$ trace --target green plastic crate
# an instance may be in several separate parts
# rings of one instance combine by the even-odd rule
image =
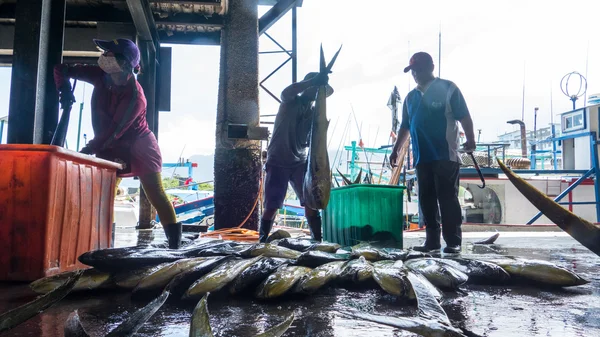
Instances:
[[[363,241],[370,241],[387,242],[389,246],[402,248],[403,242],[403,194],[406,187],[402,186],[363,184],[356,184],[332,189],[328,206],[323,212],[323,236],[324,240],[337,243],[343,246],[351,246]]]

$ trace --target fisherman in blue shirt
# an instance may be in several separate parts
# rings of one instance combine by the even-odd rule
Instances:
[[[462,126],[467,139],[462,149],[468,153],[473,152],[476,147],[472,120],[462,93],[453,82],[435,77],[433,73],[434,65],[431,56],[424,52],[418,52],[411,57],[409,64],[404,70],[405,74],[409,70],[418,86],[408,93],[404,101],[401,126],[398,132],[398,137],[390,158],[391,165],[396,165],[398,152],[410,134],[413,147],[413,155],[419,187],[418,192],[418,200],[426,225],[426,239],[422,246],[412,247],[418,251],[428,251],[440,249],[440,224],[436,218],[438,203],[441,214],[443,239],[446,243],[444,253],[460,253],[462,241],[461,227],[462,223],[461,208],[458,198],[459,184],[459,170],[461,162],[459,154],[459,134],[458,121]]]

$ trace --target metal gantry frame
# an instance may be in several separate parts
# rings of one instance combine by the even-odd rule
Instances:
[[[296,1],[293,1],[293,7],[291,8],[292,24],[292,40],[291,42],[292,46],[290,51],[284,47],[270,35],[266,32],[267,28],[262,33],[268,38],[276,44],[279,50],[259,51],[259,54],[280,54],[285,53],[289,57],[263,79],[259,82],[259,86],[264,90],[279,103],[282,101],[264,85],[265,82],[282,68],[289,62],[292,61],[292,83],[297,82],[297,12]]]
[[[588,137],[590,141],[591,168],[588,170],[527,170],[527,173],[563,173],[582,174],[579,178],[559,195],[553,200],[562,205],[588,205],[595,204],[596,208],[596,221],[600,223],[600,171],[598,157],[598,144],[600,144],[596,132],[591,132],[585,132],[553,138],[550,140],[554,143],[553,148],[556,148],[556,142],[557,142],[569,139]],[[594,182],[594,187],[595,201],[571,202],[560,202],[562,199],[588,178],[593,178]],[[527,224],[530,225],[541,217],[542,213],[538,212]],[[553,151],[555,158],[556,151]]]

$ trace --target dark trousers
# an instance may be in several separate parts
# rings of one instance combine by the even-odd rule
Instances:
[[[418,199],[425,223],[426,227],[426,245],[436,247],[440,245],[440,224],[437,217],[438,211],[438,202],[441,215],[443,238],[448,246],[462,245],[462,234],[461,230],[462,220],[462,216],[461,207],[458,199],[459,183],[459,172],[460,164],[452,161],[435,161],[430,163],[418,164],[416,169],[418,184]]]

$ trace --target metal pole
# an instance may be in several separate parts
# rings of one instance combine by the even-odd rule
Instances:
[[[568,194],[576,187],[582,182],[596,171],[597,171],[597,168],[592,168],[577,180],[553,200],[558,203],[562,198]],[[538,212],[532,219],[527,222],[527,226],[533,224],[536,220],[540,218],[543,212]],[[600,189],[599,183],[596,178],[596,200],[598,201],[598,192]],[[597,204],[597,217],[600,216],[598,213],[599,209],[598,208],[598,202]]]
[[[440,23],[439,36],[438,57],[438,77],[441,77],[441,21]]]
[[[551,126],[552,138],[552,142],[553,150],[552,148],[553,154],[553,169],[556,170],[557,170],[557,158],[556,154],[557,150],[556,141],[554,140],[555,136],[555,126],[553,123]]]
[[[598,153],[598,148],[596,132],[591,132],[590,135],[591,154],[592,158],[591,157],[592,168],[594,172],[595,177],[594,182],[595,189],[594,190],[595,194],[596,208],[597,222],[600,222],[600,182],[599,177],[600,175]]]
[[[82,113],[84,105],[84,104],[82,101],[80,104],[79,118],[78,127],[77,138],[76,147],[76,151],[79,151],[80,149],[80,139],[82,119]]]
[[[537,142],[537,113],[539,109],[540,108],[536,107],[534,109],[534,142]]]
[[[63,59],[64,34],[66,9],[66,0],[52,0],[50,7],[50,14],[48,26],[48,34],[45,42],[40,42],[40,49],[44,48],[44,44],[46,44],[47,51],[45,69],[45,84],[43,90],[45,90],[44,104],[43,129],[43,144],[50,144],[59,121],[59,98],[56,92],[54,77],[54,65],[62,63]],[[41,63],[39,69],[43,69]]]
[[[531,149],[531,169],[536,169],[537,161],[537,156],[536,158],[537,152],[537,113],[539,109],[540,108],[536,107],[534,109],[534,122],[533,139],[533,143]],[[542,164],[543,162],[543,157],[542,159]]]
[[[292,9],[292,83],[296,83],[297,81],[297,8],[295,4]]]
[[[55,5],[49,0],[32,0],[30,1],[18,1],[15,8],[15,16],[12,71],[11,76],[9,107],[9,122],[7,142],[11,144],[39,144],[48,143],[58,120],[58,100],[51,75],[53,66],[60,61],[60,56],[62,52],[62,31],[58,31],[65,21],[60,18],[60,3],[64,14],[65,2],[57,0]],[[47,115],[48,107],[46,103],[54,100],[54,110],[51,115]],[[52,96],[48,97],[50,91]]]
[[[355,166],[356,148],[356,141],[352,141],[351,143],[352,147],[351,158],[351,167],[350,167],[352,182],[355,178]]]
[[[588,38],[587,45],[586,56],[586,60],[585,77],[587,81],[588,75],[588,69],[589,51],[589,40]],[[587,89],[584,93],[584,107],[587,106]]]
[[[522,101],[522,117],[521,121],[524,122],[524,109],[525,91],[525,62],[524,60],[524,65],[523,80],[523,84]]]
[[[5,122],[4,120],[0,120],[0,144],[2,144],[3,135],[3,131]]]
[[[410,59],[411,55],[410,54],[410,40],[408,40],[408,47],[407,51],[408,55],[408,59]],[[411,90],[411,85],[410,76],[407,77],[408,81],[408,92],[412,91]]]

